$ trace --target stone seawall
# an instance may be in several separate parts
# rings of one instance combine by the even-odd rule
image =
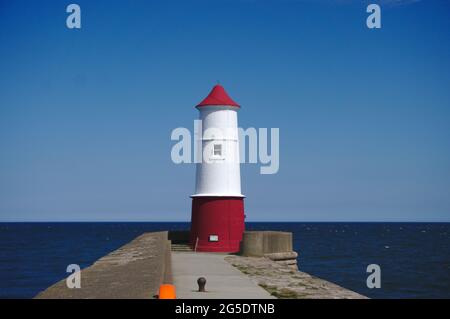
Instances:
[[[132,241],[98,260],[93,265],[81,270],[81,288],[68,289],[65,278],[38,294],[35,298],[42,299],[91,299],[95,298],[114,299],[149,299],[158,293],[159,284],[172,282],[170,242],[168,238],[168,232],[145,233]]]
[[[254,282],[265,289],[275,297],[283,299],[367,299],[367,297],[329,282],[300,271],[295,267],[274,261],[267,257],[250,257],[231,255],[224,258],[227,261],[249,277]]]

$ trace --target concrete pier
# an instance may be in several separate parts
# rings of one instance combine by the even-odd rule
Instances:
[[[174,281],[177,291],[177,298],[182,299],[265,299],[275,298],[265,290],[250,280],[250,278],[234,267],[224,259],[228,254],[183,252],[172,252],[172,268]],[[197,278],[205,277],[207,281],[206,286],[206,292],[198,292]]]
[[[116,299],[149,299],[158,293],[159,285],[163,282],[171,282],[170,253],[170,243],[167,232],[144,233],[132,241],[95,262],[92,266],[81,270],[81,288],[68,289],[65,278],[37,295],[35,298],[56,299]]]
[[[250,232],[243,244],[247,256],[240,256],[221,253],[209,253],[193,252],[189,246],[183,246],[187,232],[174,232],[169,236],[168,232],[154,232],[141,235],[129,243],[101,258],[92,265],[81,270],[81,288],[68,289],[65,278],[38,294],[35,298],[59,299],[150,299],[157,295],[161,283],[175,283],[177,299],[260,299],[283,298],[366,298],[349,290],[299,271],[295,259],[298,255],[292,251],[291,234],[280,232]],[[197,278],[206,277],[206,292],[198,292]],[[177,244],[172,247],[170,238]]]

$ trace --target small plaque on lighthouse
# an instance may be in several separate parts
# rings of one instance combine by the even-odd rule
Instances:
[[[218,242],[219,240],[219,239],[218,235],[210,235],[209,237],[209,241],[212,242]]]

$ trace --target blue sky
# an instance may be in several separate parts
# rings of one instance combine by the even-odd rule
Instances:
[[[82,9],[82,30],[70,30],[65,27],[67,1],[0,1],[0,221],[84,220],[163,221],[181,221],[190,219],[190,196],[194,190],[195,165],[174,165],[170,158],[170,131],[181,126],[191,129],[198,112],[192,107],[203,98],[218,80],[242,107],[239,117],[241,127],[280,127],[280,171],[274,175],[259,175],[259,164],[242,165],[242,184],[248,221],[450,221],[450,1],[382,1],[382,30],[370,30],[365,26],[367,1],[228,0],[150,1],[76,1]]]

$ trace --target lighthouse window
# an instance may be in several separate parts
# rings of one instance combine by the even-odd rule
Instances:
[[[220,144],[214,144],[213,155],[216,156],[222,156],[222,145]]]

